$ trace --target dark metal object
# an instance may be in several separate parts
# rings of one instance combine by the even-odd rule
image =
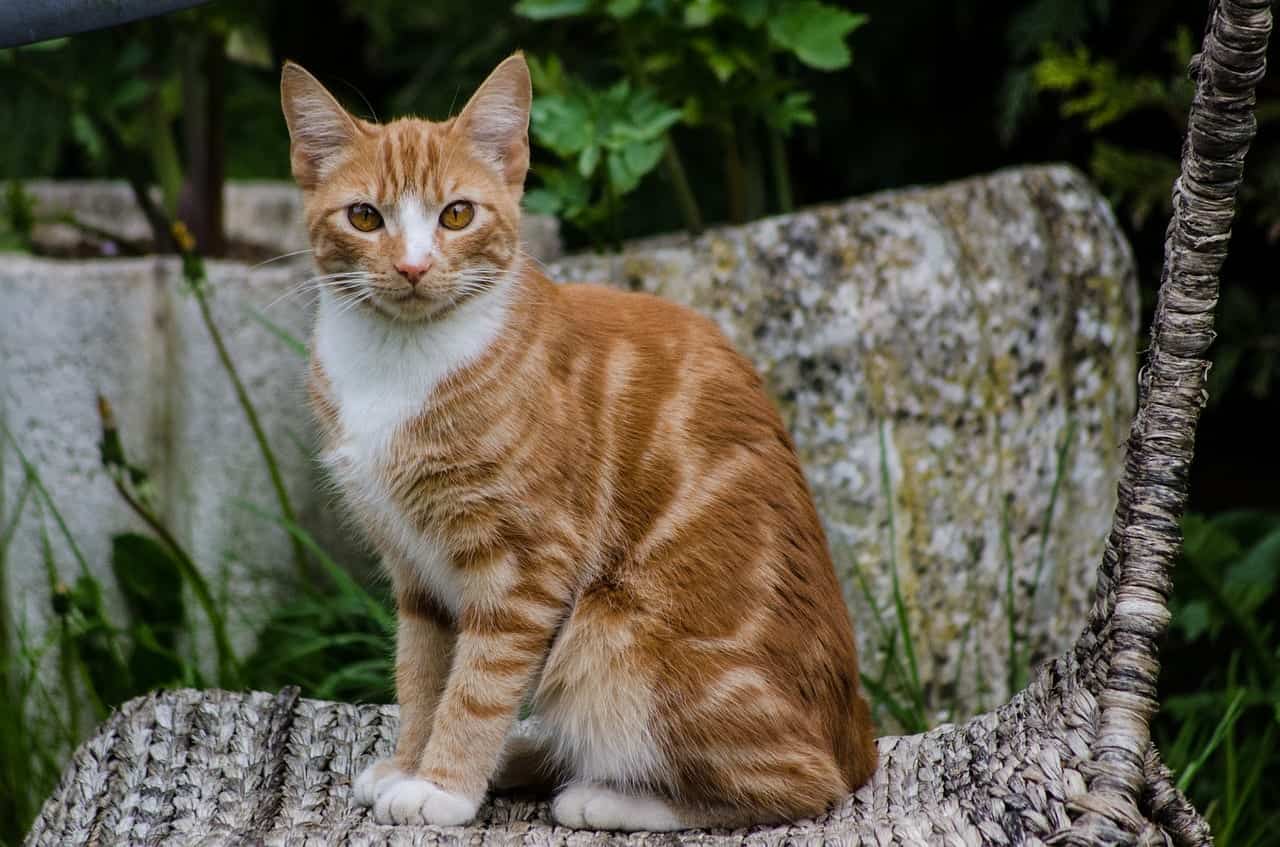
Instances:
[[[209,0],[3,0],[0,4],[0,48],[14,47],[92,30],[106,28],[203,4]]]

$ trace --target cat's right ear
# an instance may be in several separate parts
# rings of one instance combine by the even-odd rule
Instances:
[[[296,181],[304,189],[312,188],[339,164],[360,131],[358,123],[312,75],[294,62],[285,62],[281,78],[281,102],[291,141],[291,166]]]

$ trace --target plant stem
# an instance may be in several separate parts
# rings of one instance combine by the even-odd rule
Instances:
[[[733,122],[742,160],[745,220],[757,220],[766,214],[768,206],[765,176],[764,158],[757,134],[751,130],[756,125],[749,119]]]
[[[770,127],[768,131],[772,174],[774,179],[775,192],[779,210],[785,214],[794,211],[794,202],[788,161],[784,141],[781,134],[777,129]]]
[[[104,459],[108,472],[118,493],[134,513],[146,523],[172,553],[185,579],[191,586],[212,626],[221,685],[234,688],[239,679],[239,668],[226,629],[225,620],[219,612],[211,590],[192,558],[159,517],[130,491],[124,480],[129,470],[122,453],[111,464]],[[120,443],[114,417],[109,403],[100,395],[98,402],[104,444]]]
[[[728,123],[722,130],[721,135],[724,147],[724,167],[728,216],[731,222],[737,224],[746,221],[746,190],[744,166],[732,123]]]
[[[164,111],[162,96],[157,92],[150,99],[147,105],[147,116],[150,122],[149,133],[149,146],[151,163],[160,187],[165,211],[170,215],[176,214],[183,179],[180,159],[172,135],[172,131]]]
[[[230,643],[223,617],[218,611],[213,595],[207,583],[190,556],[158,517],[133,496],[119,478],[114,478],[113,482],[118,492],[129,506],[160,538],[173,554],[183,573],[184,578],[189,582],[209,620],[213,631],[221,685],[225,687],[236,687],[239,675],[238,664]]]
[[[291,523],[298,523],[276,458],[265,433],[254,405],[247,392],[231,357],[222,335],[213,318],[207,297],[203,265],[198,255],[184,249],[183,272],[198,305],[202,321],[214,345],[221,364],[231,382],[238,401],[253,433],[269,475],[283,518]],[[305,550],[297,539],[290,536],[293,549],[294,564],[300,578],[306,579],[309,574],[306,562]]]
[[[925,701],[912,639],[910,620],[904,599],[901,592],[897,560],[895,510],[885,431],[885,422],[881,419],[878,430],[880,461],[881,489],[886,503],[892,596],[898,625],[903,637],[903,644],[910,676],[909,681],[914,699],[922,719],[926,716]]]
[[[79,220],[74,214],[68,212],[49,217],[45,220],[69,226],[86,235],[115,244],[123,254],[135,256],[145,255],[147,251],[144,247],[124,237],[110,231]]]
[[[665,142],[664,167],[685,223],[685,227],[689,234],[695,236],[700,235],[705,227],[700,209],[687,177],[684,167],[672,140],[668,135]]]
[[[1005,497],[1001,512],[1001,536],[1002,548],[1005,560],[1005,601],[1008,631],[1009,651],[1007,676],[1008,696],[1012,696],[1021,689],[1021,661],[1019,657],[1017,615],[1014,599],[1014,556],[1012,548],[1009,514],[1009,498]]]

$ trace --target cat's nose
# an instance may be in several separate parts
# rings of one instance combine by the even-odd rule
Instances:
[[[430,268],[432,263],[429,259],[418,263],[412,263],[404,262],[395,264],[396,271],[402,275],[412,285],[416,285],[421,278]]]

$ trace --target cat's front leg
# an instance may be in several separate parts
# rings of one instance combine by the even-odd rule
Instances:
[[[465,610],[460,621],[449,680],[435,713],[432,731],[413,776],[391,783],[377,799],[373,814],[380,823],[457,825],[471,821],[499,764],[505,742],[527,688],[548,647],[566,601],[551,592],[528,585],[518,585],[499,600]]]
[[[396,575],[397,614],[396,689],[401,721],[395,756],[375,762],[362,771],[354,785],[354,799],[361,805],[372,806],[391,785],[412,775],[416,770],[430,735],[435,711],[446,684],[453,653],[455,637],[447,612],[420,589]]]

